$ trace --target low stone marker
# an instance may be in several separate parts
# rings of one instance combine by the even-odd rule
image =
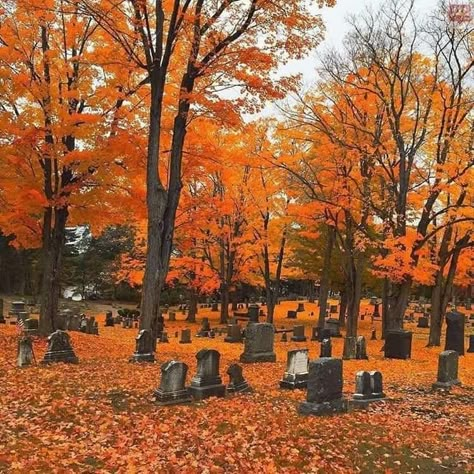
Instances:
[[[338,305],[330,305],[330,314],[337,314],[338,312]]]
[[[185,363],[172,360],[165,363],[161,367],[161,375],[160,386],[154,393],[157,403],[161,405],[167,405],[189,403],[193,400],[185,385],[188,367]]]
[[[464,314],[456,312],[450,312],[446,314],[446,321],[447,325],[446,334],[445,351],[453,350],[458,352],[459,355],[464,355],[464,334],[465,318]]]
[[[217,350],[201,349],[196,355],[198,363],[197,374],[193,377],[189,391],[193,398],[197,400],[202,400],[212,396],[221,397],[225,397],[226,387],[222,384],[222,380],[219,373],[219,366],[220,354]]]
[[[243,370],[241,366],[237,364],[231,364],[227,370],[227,374],[229,377],[229,383],[227,387],[227,392],[231,394],[240,393],[249,393],[253,391],[243,376]]]
[[[317,326],[315,326],[311,328],[311,341],[319,341],[319,327]]]
[[[220,311],[219,310],[219,308],[218,303],[212,303],[211,307],[211,311],[214,312]]]
[[[252,304],[248,306],[248,312],[249,322],[256,323],[260,322],[259,321],[259,318],[260,310],[258,305]]]
[[[324,339],[321,343],[320,348],[320,358],[326,357],[327,358],[332,357],[332,345],[331,340],[329,337],[328,339]]]
[[[389,330],[386,334],[384,353],[386,358],[403,359],[409,359],[411,356],[412,334],[411,332],[402,330]]]
[[[298,302],[298,308],[297,306],[296,312],[304,312],[305,310],[305,308],[304,303],[300,302],[299,304]]]
[[[297,319],[297,312],[292,310],[288,310],[287,315],[287,319]]]
[[[342,393],[343,385],[342,360],[334,358],[321,358],[309,363],[309,371],[307,387],[307,397],[305,402],[300,403],[298,410],[299,413],[305,415],[322,415],[347,411],[347,400],[344,399]]]
[[[167,319],[171,322],[175,322],[176,320],[176,312],[174,311],[170,311],[169,314],[169,318]]]
[[[179,342],[181,344],[188,344],[192,342],[191,339],[191,330],[189,329],[185,329],[181,330],[181,336]]]
[[[417,325],[418,328],[429,328],[429,321],[428,317],[424,316],[420,316],[422,317],[419,317]]]
[[[308,371],[309,353],[308,349],[298,349],[296,350],[288,351],[287,356],[287,367],[282,380],[280,382],[280,388],[295,389],[304,388],[307,386],[308,376]]]
[[[376,331],[375,327],[373,330],[372,328],[371,335],[371,340],[377,340]]]
[[[365,406],[369,403],[383,399],[385,395],[383,391],[383,381],[381,372],[377,371],[368,372],[366,371],[360,371],[356,373],[355,390],[351,404],[361,406]]]
[[[237,324],[232,324],[227,326],[227,335],[224,339],[225,342],[234,343],[239,343],[243,340],[241,327]]]
[[[268,323],[255,323],[247,326],[245,334],[245,342],[244,351],[240,357],[240,361],[245,363],[262,362],[276,362],[276,355],[273,350],[274,344],[274,328],[272,324]]]
[[[114,327],[114,320],[112,311],[106,311],[105,316],[105,327]]]
[[[25,367],[31,365],[35,360],[33,349],[33,339],[29,336],[24,336],[19,339],[18,343],[17,360],[17,367]]]
[[[162,343],[169,343],[168,335],[167,332],[163,331],[160,336],[159,342]]]
[[[286,332],[283,332],[281,338],[281,340],[279,341],[284,342],[288,342],[288,337]]]
[[[293,327],[293,336],[291,337],[291,341],[296,342],[304,342],[308,339],[305,335],[305,329],[304,325],[298,325]]]
[[[135,352],[132,356],[129,361],[132,362],[155,362],[154,351],[154,344],[152,332],[149,328],[141,330],[136,338],[136,348]]]
[[[210,320],[206,317],[204,317],[201,322],[201,327],[199,331],[196,336],[197,337],[209,337],[210,335],[211,329],[209,321]]]
[[[24,321],[24,332],[30,335],[34,335],[38,334],[39,326],[39,320],[37,319],[29,318]]]
[[[41,363],[44,364],[60,362],[69,363],[78,363],[79,361],[75,354],[70,342],[70,337],[68,333],[61,330],[57,330],[48,337],[48,348]]]
[[[433,383],[433,389],[450,389],[454,385],[460,385],[461,383],[458,378],[458,367],[459,355],[457,351],[452,350],[448,350],[440,353],[439,357],[438,368],[437,382]]]
[[[366,341],[364,336],[359,336],[357,337],[356,346],[356,359],[368,359]]]
[[[325,329],[329,329],[331,337],[342,337],[341,333],[340,332],[340,321],[334,318],[330,318],[325,321]]]

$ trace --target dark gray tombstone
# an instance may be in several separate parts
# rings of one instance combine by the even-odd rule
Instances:
[[[356,359],[368,359],[366,341],[364,336],[359,336],[357,337],[356,346]]]
[[[210,335],[211,328],[210,326],[209,319],[206,317],[204,317],[201,322],[201,327],[199,331],[196,336],[197,337],[209,337]]]
[[[342,360],[334,358],[321,358],[310,362],[309,367],[309,373],[307,387],[307,397],[306,401],[300,404],[298,410],[300,414],[307,415],[322,415],[347,411],[347,401],[343,398],[342,391],[343,387]]]
[[[467,350],[468,353],[473,353],[474,351],[474,334],[471,334],[469,337],[469,346]]]
[[[170,311],[169,314],[169,318],[167,319],[171,322],[175,322],[176,320],[176,312],[174,311]]]
[[[324,358],[323,357],[327,358],[332,357],[332,346],[331,339],[329,338],[322,341],[321,340],[320,351],[320,358]]]
[[[243,341],[241,327],[237,324],[231,324],[227,326],[227,335],[224,339],[225,342],[234,343],[239,343]]]
[[[185,363],[173,360],[165,363],[161,366],[161,378],[159,388],[154,392],[157,403],[161,405],[168,405],[188,403],[192,402],[192,398],[185,386],[186,378],[188,367]]]
[[[31,318],[25,320],[24,325],[24,330],[27,334],[32,335],[37,334],[39,329],[39,320]]]
[[[240,357],[240,361],[245,363],[262,362],[276,362],[276,355],[273,350],[274,342],[274,328],[272,324],[268,323],[257,323],[246,326],[244,351]]]
[[[296,312],[304,312],[305,310],[305,308],[304,303],[300,302],[299,304],[298,302],[298,308],[297,306]]]
[[[48,337],[48,348],[41,363],[44,364],[60,362],[69,363],[78,363],[78,359],[74,352],[70,342],[70,337],[68,333],[61,330],[57,330]]]
[[[180,344],[187,344],[192,342],[191,339],[191,330],[189,329],[183,329],[181,332],[181,337],[179,341]]]
[[[17,360],[17,367],[23,367],[31,365],[35,360],[33,350],[33,339],[29,336],[24,336],[19,339],[18,343]]]
[[[297,319],[297,312],[292,310],[289,310],[287,313],[287,318],[290,319]]]
[[[226,389],[219,374],[219,366],[220,354],[217,350],[201,349],[196,355],[198,363],[197,370],[197,374],[193,377],[189,391],[193,398],[197,400],[202,400],[212,396],[221,397],[225,396]]]
[[[385,397],[385,393],[383,391],[383,380],[382,373],[378,371],[370,371],[371,383],[372,399],[380,399]]]
[[[68,330],[73,331],[79,331],[80,329],[81,320],[79,316],[77,315],[72,315],[68,322]]]
[[[167,332],[163,331],[160,336],[159,342],[162,343],[169,343],[169,341],[168,337]]]
[[[330,314],[337,314],[338,312],[338,305],[330,305]]]
[[[369,403],[383,399],[385,396],[383,389],[382,374],[378,371],[367,372],[365,371],[359,371],[356,375],[356,382],[355,384],[356,388],[351,403],[356,406],[367,406]]]
[[[254,304],[250,304],[252,305],[249,305],[248,310],[249,322],[256,323],[258,323],[259,319],[259,306]]]
[[[219,311],[218,303],[212,303],[211,310],[212,312],[216,312]]]
[[[438,369],[437,381],[433,385],[433,389],[450,389],[454,385],[460,385],[461,383],[458,378],[458,369],[459,353],[454,350],[446,350],[441,352],[439,356]]]
[[[366,400],[370,399],[372,394],[371,383],[371,377],[368,371],[359,371],[356,373],[355,388],[355,392],[353,396],[353,400]]]
[[[286,332],[283,332],[281,338],[281,342],[288,342],[288,337]]]
[[[108,327],[114,327],[114,320],[112,311],[106,311],[105,316],[105,326]]]
[[[429,321],[428,317],[422,316],[420,317],[419,317],[417,325],[418,328],[429,328]]]
[[[333,337],[340,337],[342,336],[340,332],[340,321],[334,318],[330,318],[325,321],[325,329],[328,329],[330,332],[330,336]]]
[[[372,329],[371,334],[371,340],[377,340],[376,333],[376,329],[374,329],[376,328]]]
[[[237,364],[231,364],[227,370],[227,374],[229,377],[229,383],[227,387],[227,392],[231,394],[240,393],[249,393],[253,391],[243,376],[243,370],[241,366]]]
[[[380,311],[379,309],[380,305],[379,303],[375,303],[374,306],[374,310],[372,316],[374,318],[380,318]]]
[[[325,339],[330,339],[331,337],[331,331],[327,328],[320,328],[319,331],[319,341],[321,341],[321,342]]]
[[[291,341],[296,342],[304,342],[308,339],[305,335],[305,329],[304,325],[298,325],[293,327],[293,336],[291,337]]]
[[[308,371],[309,353],[308,349],[300,349],[296,350],[288,351],[287,356],[287,367],[282,380],[280,382],[280,388],[295,389],[304,388],[307,386],[308,376]]]
[[[26,312],[26,305],[24,301],[13,301],[11,304],[11,309],[9,313],[11,315],[18,315],[18,313],[22,312]]]
[[[154,351],[154,343],[152,331],[151,329],[142,329],[136,338],[136,348],[135,352],[132,356],[129,361],[132,362],[155,362]]]
[[[465,318],[464,314],[456,312],[450,312],[446,314],[446,319],[447,327],[446,334],[445,351],[453,350],[458,352],[459,355],[464,355],[464,334]]]
[[[402,330],[389,330],[386,334],[384,353],[386,358],[403,359],[409,359],[411,356],[412,334],[411,332]]]
[[[311,341],[319,341],[319,327],[316,326],[311,328]]]

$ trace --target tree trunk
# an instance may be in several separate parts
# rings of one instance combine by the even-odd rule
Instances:
[[[328,225],[327,234],[327,240],[325,250],[320,284],[319,307],[318,327],[323,329],[326,315],[328,295],[329,294],[330,278],[330,272],[332,252],[334,246],[336,233],[334,228]]]
[[[221,297],[220,319],[220,323],[223,324],[227,324],[228,320],[229,312],[229,287],[227,284],[223,284],[220,289]]]
[[[387,328],[388,301],[389,290],[389,286],[390,284],[388,278],[384,278],[382,292],[382,330],[381,339],[385,339],[385,336]]]
[[[192,288],[190,293],[190,297],[189,310],[186,320],[188,322],[195,323],[196,321],[198,299],[196,289]]]
[[[340,325],[341,327],[345,326],[347,309],[347,292],[345,289],[341,291],[341,297],[340,304],[339,319]]]
[[[401,283],[392,283],[388,298],[388,304],[387,323],[386,330],[403,329],[404,314],[408,306],[408,301],[412,283],[411,279],[407,279]]]

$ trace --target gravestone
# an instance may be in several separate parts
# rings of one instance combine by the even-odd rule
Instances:
[[[231,364],[227,370],[227,374],[229,377],[229,383],[227,387],[227,392],[231,394],[236,393],[249,393],[253,391],[243,376],[243,370],[241,366],[237,364]]]
[[[471,334],[469,337],[469,346],[467,350],[468,353],[473,353],[474,351],[474,334]]]
[[[357,337],[356,346],[356,359],[368,359],[366,341],[364,336],[359,336]]]
[[[380,305],[379,303],[375,303],[374,306],[374,310],[372,316],[374,318],[380,318],[380,311],[379,309]]]
[[[25,332],[26,332],[31,335],[34,334],[38,333],[39,327],[39,320],[37,319],[30,318],[25,320],[24,328]]]
[[[176,320],[176,312],[174,311],[170,311],[169,314],[169,319],[167,319],[171,322],[175,322]]]
[[[108,327],[114,327],[114,320],[112,311],[106,311],[105,316],[105,326]]]
[[[346,336],[344,339],[343,351],[343,355],[342,358],[346,360],[355,359],[357,354],[357,338],[354,336]]]
[[[255,323],[246,327],[244,351],[240,357],[240,361],[245,363],[262,362],[276,362],[276,355],[273,350],[274,342],[274,328],[272,324],[268,323]]]
[[[298,303],[298,308],[297,306],[296,312],[304,312],[305,310],[305,308],[304,303],[300,303],[302,302]]]
[[[307,389],[307,397],[305,402],[300,403],[298,410],[299,413],[305,415],[321,415],[347,411],[347,402],[343,397],[342,393],[343,385],[342,360],[334,358],[321,358],[310,362]]]
[[[330,314],[337,314],[338,312],[338,305],[330,305]]]
[[[353,396],[352,403],[354,405],[365,406],[369,403],[383,399],[385,396],[383,389],[382,374],[378,371],[373,371],[369,372],[365,371],[359,371],[356,375],[355,392]]]
[[[370,373],[369,371],[371,378],[371,384],[372,398],[376,398],[380,399],[385,397],[385,393],[383,391],[383,380],[382,373],[378,371],[371,371]]]
[[[371,388],[371,379],[370,375],[368,371],[359,371],[356,373],[355,386],[355,392],[353,396],[353,400],[367,400],[371,398],[372,391]]]
[[[305,342],[307,339],[305,335],[305,327],[302,325],[298,325],[293,327],[293,336],[291,337],[291,341],[296,342]]]
[[[210,335],[211,328],[210,326],[209,319],[206,317],[204,317],[201,322],[201,327],[199,331],[196,336],[199,337],[209,337]]]
[[[192,402],[192,398],[185,386],[186,378],[188,367],[185,363],[172,360],[165,363],[161,366],[161,375],[160,386],[154,393],[157,403],[161,405],[167,405],[188,403]]]
[[[259,309],[258,305],[251,304],[248,308],[248,313],[249,321],[253,323],[258,323],[259,319]]]
[[[429,321],[428,317],[422,316],[420,317],[419,317],[417,325],[418,328],[429,328]]]
[[[297,312],[292,310],[288,310],[287,314],[287,318],[290,319],[297,319]]]
[[[162,332],[160,336],[159,342],[162,343],[169,343],[169,341],[168,337],[167,332],[163,331]]]
[[[18,343],[17,360],[17,367],[23,367],[31,365],[35,361],[33,350],[33,339],[29,336],[24,336],[19,339]]]
[[[191,330],[189,329],[185,329],[181,330],[181,337],[179,343],[182,344],[187,344],[192,342],[191,339]]]
[[[288,337],[286,332],[283,332],[281,338],[281,342],[288,342]]]
[[[320,328],[319,331],[319,341],[321,341],[325,339],[330,339],[331,337],[331,333],[330,329],[326,328]]]
[[[68,330],[73,331],[79,331],[81,322],[80,317],[77,315],[72,315],[68,322]]]
[[[13,301],[11,304],[11,309],[9,313],[11,315],[16,316],[21,312],[26,312],[26,308],[25,303],[24,301]]]
[[[411,332],[402,330],[388,330],[386,334],[385,344],[384,351],[385,358],[404,359],[409,359],[411,356],[412,334]]]
[[[321,343],[320,348],[320,358],[324,358],[323,357],[327,358],[332,357],[332,345],[331,340],[329,337],[328,339],[324,339]]]
[[[311,328],[311,341],[319,341],[319,329],[321,329],[317,326]]]
[[[377,340],[376,333],[376,329],[374,329],[376,328],[372,329],[371,334],[371,340]]]
[[[325,321],[325,328],[329,330],[330,332],[330,336],[333,337],[340,337],[342,336],[340,332],[340,321],[334,318],[330,318]]]
[[[216,312],[219,311],[218,303],[212,303],[211,310],[212,312]]]
[[[70,337],[68,333],[61,330],[57,330],[48,337],[48,345],[47,350],[41,363],[44,364],[60,362],[69,363],[78,363],[78,359],[74,352],[70,342]]]
[[[227,326],[227,335],[224,339],[225,342],[234,343],[239,343],[243,341],[241,327],[237,324],[231,324]]]
[[[4,316],[4,301],[1,297],[0,300],[0,324],[6,324],[6,320]]]
[[[90,316],[86,321],[86,334],[94,334],[95,318],[96,317]]]
[[[133,355],[129,360],[131,362],[155,362],[154,351],[154,343],[152,331],[151,329],[142,329],[136,338],[136,349]]]
[[[458,371],[459,353],[454,350],[446,350],[441,352],[439,356],[438,369],[437,381],[433,385],[433,389],[450,389],[454,385],[460,385],[461,383],[458,378]]]
[[[446,334],[445,351],[453,350],[458,352],[459,355],[464,355],[464,334],[465,316],[461,313],[454,312],[450,312],[446,314],[446,319],[447,327]]]
[[[197,374],[193,377],[189,391],[193,398],[200,400],[213,396],[220,397],[224,397],[226,389],[219,374],[219,366],[220,354],[217,350],[201,349],[196,355],[198,363],[197,370]]]
[[[296,350],[288,351],[287,358],[287,367],[282,380],[280,382],[280,388],[295,389],[304,388],[307,386],[309,353],[308,349],[300,349]]]

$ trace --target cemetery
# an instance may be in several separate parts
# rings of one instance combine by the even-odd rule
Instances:
[[[0,474],[301,474],[474,474],[474,0],[0,0]]]

